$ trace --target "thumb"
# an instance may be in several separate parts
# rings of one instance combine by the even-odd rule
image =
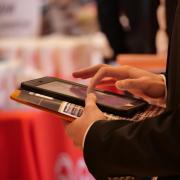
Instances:
[[[86,107],[87,106],[91,106],[96,104],[96,99],[97,99],[95,94],[94,93],[91,93],[87,94],[87,96],[85,102]]]

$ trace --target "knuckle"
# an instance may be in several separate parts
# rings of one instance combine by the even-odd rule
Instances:
[[[100,72],[101,74],[105,74],[108,70],[108,67],[101,67]]]
[[[72,141],[75,146],[78,146],[78,140],[77,142],[76,138],[71,137]]]
[[[101,67],[108,67],[110,65],[105,64],[101,64]]]
[[[104,67],[108,67],[107,66],[106,64],[99,64],[98,67],[100,69]]]
[[[98,69],[102,68],[103,64],[98,64],[97,67]]]
[[[130,66],[128,65],[124,65],[123,68],[124,70],[128,71],[130,68]]]
[[[145,82],[153,81],[152,80],[152,78],[147,76],[143,76],[141,79]]]
[[[73,140],[73,142],[76,147],[80,147],[81,149],[81,145],[79,141],[75,140]]]
[[[72,138],[74,134],[74,123],[72,122],[71,124],[67,126],[66,131],[69,137],[70,136]]]

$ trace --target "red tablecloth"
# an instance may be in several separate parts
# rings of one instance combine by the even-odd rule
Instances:
[[[76,148],[68,137],[66,133],[62,122],[59,117],[51,114],[40,111],[26,111],[22,112],[0,112],[0,179],[5,180],[93,180],[92,176],[88,172],[83,159],[81,150]]]

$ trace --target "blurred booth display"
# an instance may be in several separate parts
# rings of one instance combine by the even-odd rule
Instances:
[[[97,34],[75,37],[55,36],[37,39],[31,39],[27,38],[23,39],[7,39],[1,40],[0,47],[0,85],[1,95],[3,100],[0,101],[0,109],[11,109],[17,107],[17,103],[12,102],[8,99],[10,94],[16,87],[21,81],[36,78],[43,76],[56,76],[68,79],[72,78],[71,73],[78,69],[97,64],[102,63],[104,54],[107,54],[108,50],[108,46],[105,37],[101,33],[97,33]]]
[[[132,66],[143,69],[157,73],[160,73],[165,72],[166,68],[166,58],[167,58],[165,54],[158,54],[160,55],[152,54],[122,54],[118,56],[117,59],[118,64],[123,65],[127,65]]]
[[[96,19],[96,9],[95,4],[91,1],[87,2],[83,2],[79,0],[50,0],[49,3],[44,6],[43,5],[43,9],[42,18],[43,16],[42,25],[42,33],[43,35],[50,34],[56,34],[75,35],[79,35],[92,33],[97,32],[98,28],[98,25]]]
[[[64,129],[64,125],[58,116],[54,116],[51,114],[43,112],[36,112],[32,111],[24,112],[14,112],[14,111],[10,113],[6,112],[1,112],[0,117],[0,157],[1,161],[0,168],[0,174],[1,180],[95,180],[88,171],[83,158],[81,150],[74,146],[72,142],[67,135]]]
[[[40,0],[1,0],[0,3],[0,38],[9,37],[14,37],[35,36],[39,35],[39,34],[41,30],[41,5]]]

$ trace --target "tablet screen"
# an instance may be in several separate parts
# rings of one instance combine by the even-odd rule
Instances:
[[[37,86],[37,87],[48,90],[63,94],[84,100],[86,96],[86,92],[87,88],[85,87],[78,86],[57,81],[53,81],[53,82],[48,83]],[[134,106],[133,104],[134,100],[132,99],[125,98],[114,95],[103,93],[104,92],[95,91],[95,93],[97,97],[97,101],[99,104],[103,104],[107,106],[111,106],[118,109],[119,108],[123,106]]]

